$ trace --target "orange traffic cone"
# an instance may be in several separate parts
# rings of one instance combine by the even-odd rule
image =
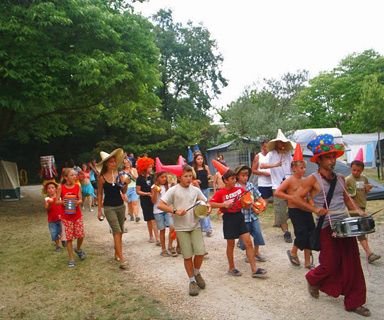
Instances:
[[[223,175],[229,170],[229,167],[228,167],[224,165],[218,161],[214,159],[212,159],[212,163],[213,165],[220,174]]]
[[[303,155],[301,147],[299,143],[297,143],[296,146],[293,158],[293,161],[304,161]]]

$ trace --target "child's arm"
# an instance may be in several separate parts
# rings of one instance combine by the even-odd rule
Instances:
[[[57,189],[56,202],[56,204],[61,205],[59,204],[63,205],[64,203],[61,198],[61,185],[59,185]]]
[[[156,184],[154,184],[151,189],[151,200],[153,204],[156,204],[158,197],[160,193],[159,192]]]
[[[49,209],[52,205],[54,201],[55,200],[49,197],[47,197],[45,198],[44,207],[47,209]]]
[[[290,201],[292,200],[292,198],[291,196],[287,194],[287,191],[290,186],[291,182],[291,178],[287,178],[289,179],[284,180],[280,186],[276,189],[274,196],[275,196],[282,199]]]
[[[78,195],[78,199],[76,203],[76,205],[78,205],[82,204],[83,200],[82,202],[82,192],[81,188],[79,188]]]
[[[212,208],[230,208],[234,203],[234,199],[229,199],[231,200],[227,200],[221,203],[215,202],[210,201],[209,203]]]
[[[186,214],[187,213],[185,209],[181,209],[177,210],[175,209],[171,206],[166,203],[162,200],[161,199],[157,206],[161,211],[177,215],[182,216]]]
[[[141,191],[141,187],[142,186],[138,185],[136,187],[136,193],[140,196],[149,196],[149,197],[151,196],[151,192],[145,192]]]

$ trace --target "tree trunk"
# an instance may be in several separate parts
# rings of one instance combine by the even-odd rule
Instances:
[[[381,142],[380,129],[378,129],[378,147],[379,157],[379,161],[381,176],[382,181],[384,177],[383,175],[384,173],[383,162],[381,146]]]

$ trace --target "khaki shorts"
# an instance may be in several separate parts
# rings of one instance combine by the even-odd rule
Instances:
[[[118,233],[124,233],[125,210],[125,205],[122,205],[117,207],[105,206],[104,209],[104,213],[107,220],[109,224],[113,234]]]
[[[274,210],[275,214],[275,221],[276,225],[280,226],[283,224],[287,224],[288,218],[288,205],[287,200],[282,199],[274,196],[273,201]]]
[[[188,259],[195,255],[204,255],[206,252],[201,229],[199,228],[190,231],[177,231],[177,238],[179,242],[184,259]]]

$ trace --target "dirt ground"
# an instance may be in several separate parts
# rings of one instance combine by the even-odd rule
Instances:
[[[286,252],[291,246],[282,240],[282,235],[279,229],[271,227],[271,217],[267,216],[261,220],[266,246],[260,249],[269,261],[258,265],[268,270],[268,279],[252,279],[249,264],[244,262],[244,253],[239,249],[235,249],[235,260],[237,268],[244,273],[240,278],[227,275],[227,262],[225,254],[225,241],[222,235],[222,228],[220,219],[213,221],[214,233],[212,237],[204,239],[209,256],[204,262],[201,270],[208,286],[196,297],[190,297],[187,292],[188,280],[184,270],[182,257],[160,257],[160,248],[148,242],[146,223],[126,222],[127,232],[124,236],[124,252],[130,264],[129,270],[124,272],[127,278],[140,284],[150,296],[162,302],[175,318],[192,319],[245,319],[250,317],[260,319],[361,319],[361,317],[343,310],[343,296],[336,299],[321,293],[318,301],[308,295],[304,276],[307,269],[300,267],[294,267],[289,263]],[[365,254],[360,250],[363,268],[367,284],[367,306],[372,312],[372,319],[382,319],[384,308],[384,285],[383,274],[384,259],[377,261],[375,265],[368,265],[365,260]],[[98,248],[109,259],[113,258],[113,247],[112,238],[106,221],[100,222],[96,219],[96,213],[85,210],[84,217],[86,231],[85,250],[90,246]],[[376,232],[369,236],[371,247],[375,252],[384,256],[384,224],[377,223]],[[23,187],[22,192],[38,199],[40,188],[32,187]],[[315,262],[317,262],[317,253],[315,253]],[[372,202],[373,207],[378,205]],[[116,266],[116,272],[120,272]]]

